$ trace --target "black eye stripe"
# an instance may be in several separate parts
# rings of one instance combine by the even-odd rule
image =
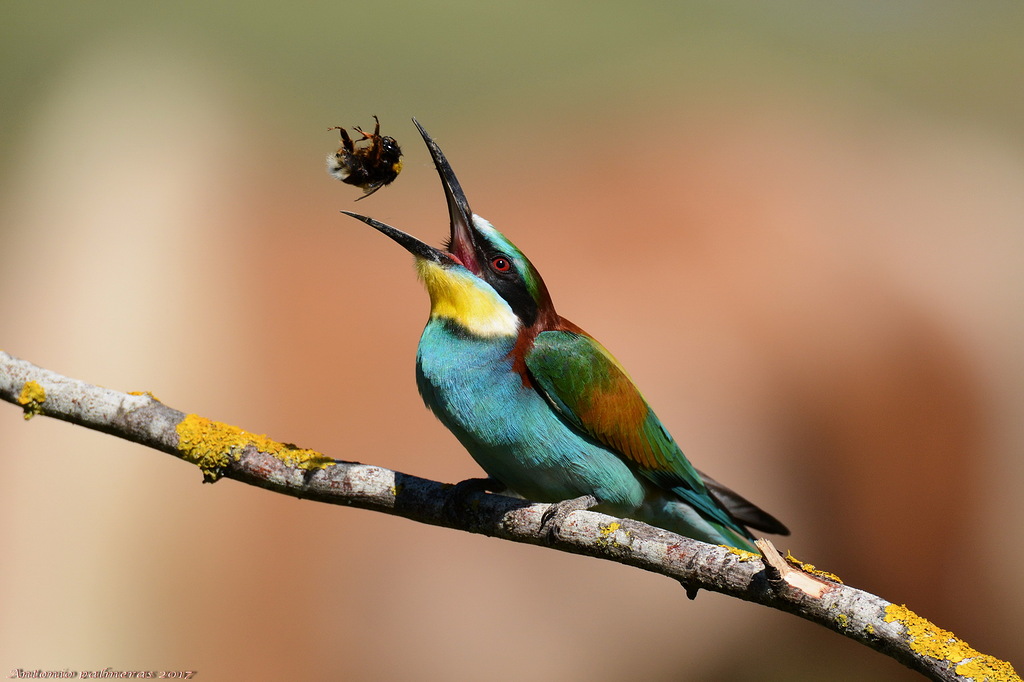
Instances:
[[[509,305],[525,326],[531,326],[536,319],[538,311],[536,302],[528,289],[520,268],[526,266],[504,252],[496,249],[483,252],[485,268],[481,275]]]

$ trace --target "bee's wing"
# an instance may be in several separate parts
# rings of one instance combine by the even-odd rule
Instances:
[[[384,182],[378,182],[372,183],[363,186],[363,196],[357,198],[356,201],[364,199],[371,195],[384,186]]]

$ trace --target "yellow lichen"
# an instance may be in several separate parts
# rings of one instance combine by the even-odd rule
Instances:
[[[825,579],[836,583],[843,584],[843,581],[836,575],[830,572],[817,569],[813,564],[802,562],[796,558],[787,550],[785,559],[789,563],[805,572]]]
[[[980,654],[974,658],[958,665],[955,670],[957,674],[972,680],[991,682],[1021,682],[1021,678],[1015,671],[1010,663],[988,655]]]
[[[849,622],[849,618],[846,614],[840,613],[836,615],[836,620],[839,625],[844,628],[848,626]]]
[[[244,449],[249,446],[276,457],[288,466],[308,470],[324,468],[335,465],[335,461],[316,451],[297,447],[272,440],[263,435],[252,434],[236,427],[210,420],[191,413],[179,423],[176,429],[179,437],[178,450],[182,458],[197,465],[208,482],[216,481],[220,477],[222,469],[231,462],[239,460]]]
[[[29,381],[24,384],[17,401],[23,407],[24,413],[24,419],[28,420],[41,412],[41,408],[46,399],[46,395],[45,391],[41,385],[34,381]]]
[[[740,562],[746,562],[761,559],[761,554],[726,545],[718,545],[737,557]]]
[[[148,391],[132,391],[127,394],[137,396],[147,396],[153,400],[159,402],[161,402],[152,392]]]
[[[612,522],[607,525],[599,527],[600,537],[595,540],[595,544],[600,547],[622,547],[623,545],[611,537],[621,528],[620,522]],[[632,534],[627,530],[623,532],[628,537]]]
[[[403,485],[397,484],[390,487],[390,491],[392,495],[397,497],[402,491]]]
[[[871,624],[867,624],[864,629],[866,633],[870,635],[874,635],[875,633],[875,629],[873,625]]]
[[[936,626],[926,619],[919,616],[905,606],[890,604],[886,609],[885,622],[899,622],[905,629],[910,646],[913,651],[940,661],[947,661],[955,665],[955,673],[977,682],[1022,682],[1020,678],[1009,663],[981,653],[971,647],[952,633]]]

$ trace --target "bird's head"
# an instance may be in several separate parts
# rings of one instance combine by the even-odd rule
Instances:
[[[510,336],[518,334],[520,329],[551,329],[558,319],[541,276],[523,253],[488,222],[472,212],[459,182],[440,148],[417,121],[413,119],[431,154],[445,191],[450,219],[450,233],[445,249],[435,248],[402,231],[373,219],[347,211],[342,212],[371,226],[397,242],[416,257],[417,269],[431,296],[431,317],[445,318],[477,336]]]

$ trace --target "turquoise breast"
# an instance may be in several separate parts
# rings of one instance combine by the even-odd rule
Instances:
[[[593,493],[607,510],[626,514],[643,504],[644,486],[620,458],[579,433],[559,417],[542,397],[513,369],[512,352],[516,337],[475,337],[442,318],[431,318],[422,334],[417,355],[417,384],[427,406],[457,438],[489,476],[494,477],[525,498],[542,502],[555,502]]]

